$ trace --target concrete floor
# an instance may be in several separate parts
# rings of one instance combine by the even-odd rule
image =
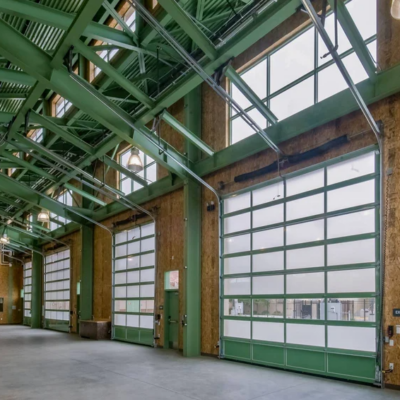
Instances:
[[[400,399],[400,392],[376,389],[372,387],[319,378],[311,376],[204,357],[188,360],[172,350],[157,349],[116,342],[98,342],[81,339],[77,336],[43,330],[34,330],[20,326],[0,326],[0,400],[70,400],[74,399],[95,400],[138,400],[185,400],[189,399],[210,400],[218,399],[225,400],[270,400],[278,398],[282,400],[306,399],[311,400],[355,400]]]

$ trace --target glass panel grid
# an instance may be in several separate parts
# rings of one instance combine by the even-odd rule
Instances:
[[[223,232],[223,254],[221,295],[222,341],[243,340],[251,343],[260,341],[282,343],[288,346],[306,346],[319,347],[321,351],[361,352],[376,353],[371,338],[365,345],[357,344],[355,340],[349,344],[333,335],[345,333],[349,328],[349,334],[354,335],[359,330],[350,328],[361,327],[360,332],[368,328],[369,339],[373,330],[377,334],[380,302],[379,293],[379,156],[375,150],[365,149],[312,168],[314,175],[322,173],[323,180],[318,189],[322,194],[323,210],[317,217],[311,215],[294,222],[290,221],[287,211],[293,196],[287,196],[287,188],[294,182],[309,174],[309,169],[290,174],[284,178],[282,187],[273,182],[242,191],[237,196],[251,195],[249,203],[243,201],[241,207],[223,217],[229,218],[230,233]],[[365,199],[349,203],[350,207],[328,212],[328,194],[337,187],[329,184],[331,174],[335,174],[333,179],[342,187],[359,182],[373,182]],[[279,202],[284,206],[283,220],[280,224],[272,223],[261,228],[255,228],[253,218],[249,218],[252,227],[243,231],[235,228],[235,215],[239,224],[243,223],[242,214],[253,214],[264,207],[269,207],[270,198],[276,199],[277,195],[266,189],[275,187],[279,192]],[[259,236],[268,231],[275,235],[265,235],[266,241],[264,248],[254,245],[254,240],[260,243]],[[304,199],[314,196],[316,188],[312,185],[300,195]],[[289,227],[298,229],[295,244],[289,244],[290,231]],[[353,168],[351,175],[346,165],[357,165],[357,175]],[[259,200],[261,192],[269,193],[264,202]],[[235,243],[235,238],[244,245],[236,247],[228,242]],[[224,323],[229,320],[240,320],[242,324]],[[243,237],[250,237],[247,245]],[[339,325],[342,329],[329,329]],[[283,230],[282,238],[279,230]]]
[[[124,328],[153,329],[154,317],[155,279],[155,225],[153,221],[152,223],[144,224],[116,234],[114,244],[113,281],[113,339],[120,339],[115,335],[116,329]],[[141,342],[139,335],[137,340],[125,340]]]
[[[271,110],[277,116],[278,120],[282,120],[347,88],[347,86],[331,56],[320,58],[327,53],[326,47],[313,26],[310,26],[270,53],[263,59],[244,71],[241,75],[244,80],[250,87]],[[364,5],[362,0],[348,0],[346,5],[372,56],[376,61],[376,39],[377,35],[376,16],[376,0],[365,0],[369,5]],[[368,77],[339,23],[339,53],[352,78],[356,84]],[[243,119],[230,108],[230,145],[256,133],[242,120]],[[263,129],[268,127],[265,119],[259,117],[259,113],[231,82],[230,91],[235,100],[254,117]],[[332,12],[326,19],[326,28],[332,40],[334,40],[333,17]]]
[[[32,284],[32,262],[30,261],[31,262],[26,262],[23,267],[23,276],[24,296],[24,320],[31,317]]]
[[[54,329],[66,330],[66,326],[69,326],[70,304],[70,275],[71,271],[70,262],[70,250],[68,249],[44,256],[44,298],[45,320],[45,326]]]

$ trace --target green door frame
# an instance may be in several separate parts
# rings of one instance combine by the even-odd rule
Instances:
[[[169,293],[173,293],[173,292],[177,293],[178,297],[178,318],[179,316],[179,289],[165,289],[164,298],[164,330],[164,349],[170,349],[169,344],[170,340],[169,329],[168,316],[170,313],[170,308]],[[178,329],[178,339],[179,337],[179,327]],[[178,328],[179,326],[179,317],[178,319]]]

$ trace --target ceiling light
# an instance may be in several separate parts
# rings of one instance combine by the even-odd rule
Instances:
[[[391,14],[394,19],[400,20],[400,0],[394,0],[392,1]]]
[[[37,220],[40,222],[49,222],[50,218],[49,213],[47,210],[42,210],[38,215]]]
[[[134,146],[131,150],[131,154],[128,161],[127,166],[128,169],[136,173],[141,172],[143,169],[143,163],[141,159],[139,153],[139,149],[135,148]]]
[[[2,237],[0,239],[0,243],[5,244],[9,244],[10,242],[10,241],[6,233],[4,233]]]

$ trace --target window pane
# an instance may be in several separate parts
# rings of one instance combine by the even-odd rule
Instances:
[[[279,228],[275,229],[272,229],[255,233],[254,232],[252,238],[253,240],[253,250],[259,250],[283,246],[283,228]]]
[[[227,234],[250,229],[250,212],[242,214],[230,217],[224,219],[224,233]]]
[[[146,178],[149,182],[150,183],[155,182],[157,179],[157,164],[154,164],[146,168]]]
[[[277,204],[279,205],[264,208],[259,210],[253,211],[253,228],[257,228],[260,227],[279,223],[283,222],[284,206],[283,204]]]
[[[305,223],[289,226],[286,228],[286,232],[287,244],[290,245],[301,243],[312,242],[322,240],[324,239],[324,220],[318,220]]]
[[[245,138],[250,136],[256,133],[240,116],[232,120],[231,135],[232,133],[232,144],[242,140]],[[250,111],[249,110],[248,114],[259,126],[261,129],[265,129],[267,125],[266,119],[262,115],[258,110],[254,109]]]
[[[243,278],[225,278],[224,281],[224,294],[227,295],[243,295],[250,294],[250,277],[247,277]]]
[[[259,254],[252,256],[253,261],[253,265],[252,272],[262,272],[278,270],[282,270],[284,267],[284,252],[283,251],[279,252],[275,252]]]
[[[271,107],[271,111],[276,115],[279,120],[282,120],[307,108],[314,104],[314,78],[311,77],[273,98],[270,100]]]
[[[248,235],[242,235],[224,239],[224,254],[229,254],[247,251],[251,250],[250,249],[250,234],[246,234]]]
[[[224,274],[232,274],[245,273],[250,272],[250,256],[242,256],[244,257],[240,257],[226,258],[224,260]]]
[[[224,315],[227,316],[233,316],[250,317],[251,315],[251,299],[224,299]]]
[[[328,347],[331,348],[346,349],[351,350],[376,352],[376,328],[358,327],[332,326],[328,326]]]
[[[245,208],[249,208],[251,204],[250,203],[250,193],[245,193],[243,194],[234,196],[224,200],[224,211],[226,214],[234,212]]]
[[[284,312],[283,313],[284,303],[284,299],[253,299],[253,317],[272,318],[283,318]]]
[[[267,322],[255,321],[252,324],[252,328],[253,340],[259,340],[266,341],[277,342],[284,343],[284,323]]]
[[[319,272],[317,273],[297,274],[293,274],[287,275],[286,293],[289,294],[325,293],[324,285],[324,281],[325,281],[323,272]]]
[[[325,304],[323,299],[286,299],[286,318],[295,319],[304,319],[317,320],[324,319],[324,304]]]
[[[364,40],[365,40],[376,34],[377,30],[377,0],[352,0],[347,4],[347,8],[357,27],[360,33]]]
[[[375,210],[367,210],[360,212],[356,213],[348,214],[341,216],[330,218],[327,221],[328,225],[327,226],[328,232],[327,230],[328,239],[361,234],[372,233],[375,231]]]
[[[334,271],[328,272],[328,293],[343,293],[366,292],[375,292],[375,268],[370,268],[368,269],[349,270],[341,271]]]
[[[276,294],[284,294],[284,275],[272,275],[270,276],[259,276],[253,277],[253,285],[252,290],[253,288],[252,295],[259,295],[263,294],[267,295]]]
[[[225,320],[224,321],[224,336],[229,337],[233,337],[246,339],[250,339],[250,321]]]
[[[288,179],[287,184],[286,192],[287,196],[291,196],[309,191],[320,188],[324,186],[324,169],[320,169],[315,171],[305,174],[300,175],[296,177]]]
[[[338,189],[329,191],[327,194],[327,206],[328,212],[349,208],[365,204],[374,203],[375,201],[375,180],[372,180],[352,185]]]
[[[376,261],[375,254],[375,239],[370,239],[364,240],[350,242],[327,245],[328,257],[328,266],[365,263],[373,263]]]
[[[290,269],[311,268],[316,267],[324,267],[324,246],[317,246],[315,247],[311,247],[300,249],[289,250],[286,252],[287,262],[287,268]]]
[[[320,194],[316,195],[307,197],[289,202],[287,204],[287,219],[288,221],[302,218],[310,216],[324,213],[324,194]]]
[[[341,162],[327,167],[327,184],[330,185],[340,182],[360,177],[365,175],[375,173],[375,153],[371,152],[362,156]]]
[[[268,203],[273,201],[282,199],[284,195],[284,191],[283,180],[276,183],[253,191],[253,206],[256,206],[262,204]]]
[[[375,298],[349,298],[347,299],[341,298],[339,299],[328,299],[328,320],[350,321],[363,322],[376,322],[376,305]]]
[[[316,346],[322,347],[325,346],[325,328],[323,325],[297,324],[287,324],[287,333],[286,331],[287,339],[287,343],[303,345]]]
[[[270,59],[271,79],[271,94],[278,90],[287,85],[311,71],[314,67],[314,29],[309,29],[271,55]]]

